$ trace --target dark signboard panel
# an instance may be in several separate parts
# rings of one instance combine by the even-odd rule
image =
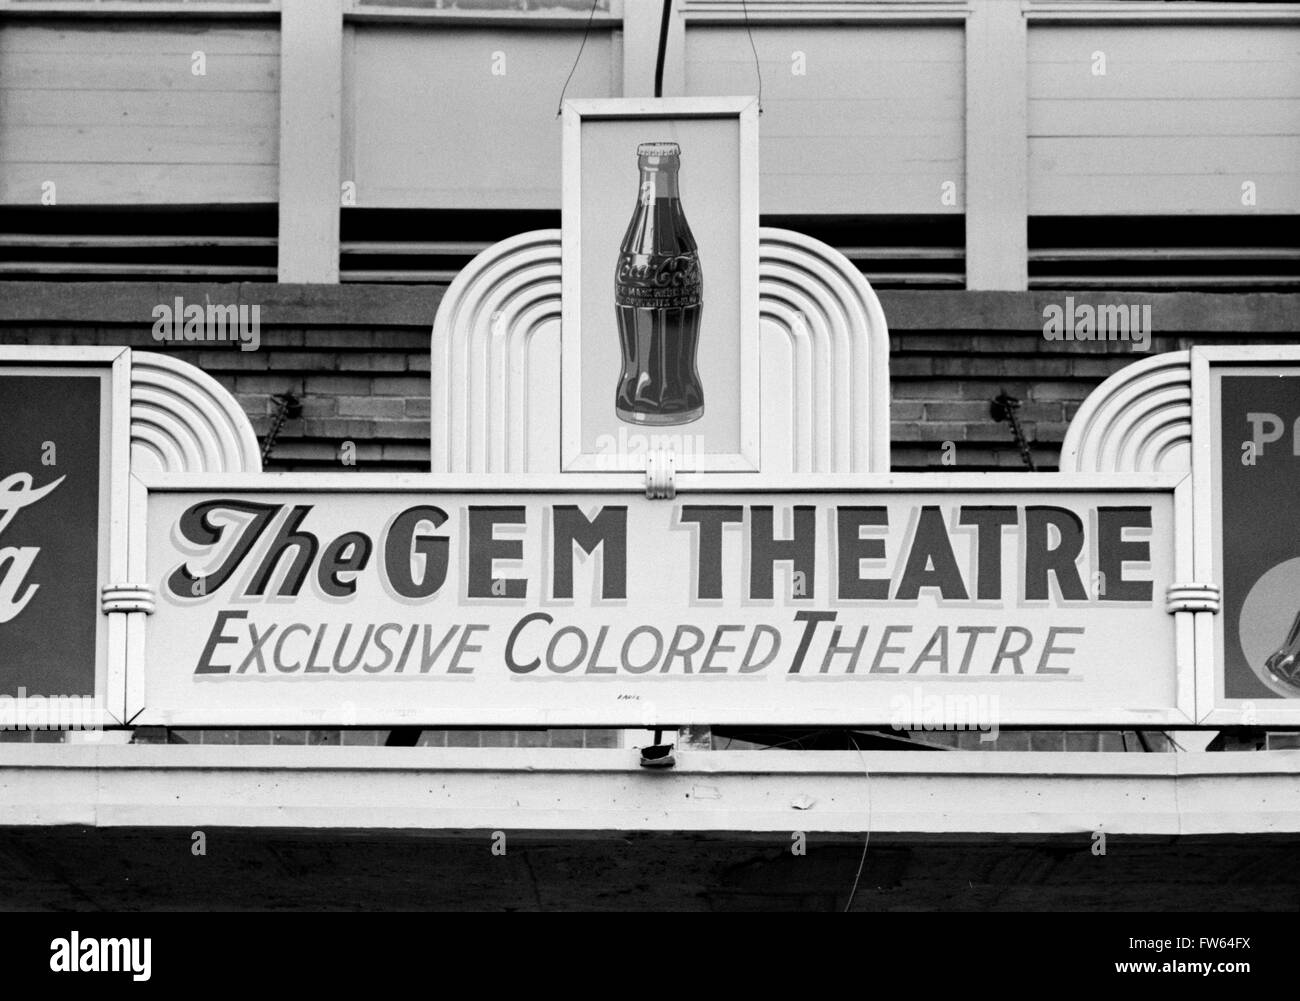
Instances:
[[[1266,375],[1223,375],[1220,393],[1220,503],[1222,534],[1224,661],[1224,696],[1230,699],[1300,698],[1300,496],[1300,462],[1295,434],[1300,412],[1300,373]]]
[[[101,473],[103,379],[98,375],[0,374],[0,694],[18,697],[22,689],[26,695],[91,696],[95,694],[96,644],[100,613],[99,578],[102,490]]]

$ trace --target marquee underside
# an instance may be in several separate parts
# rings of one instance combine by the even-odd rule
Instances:
[[[391,748],[31,744],[0,747],[0,827],[224,828],[422,832],[426,835],[480,833],[516,835],[622,836],[634,832],[703,833],[761,839],[813,832],[850,840],[862,836],[960,838],[973,836],[1074,838],[1087,848],[1101,831],[1110,836],[1295,835],[1300,829],[1300,751],[1172,754],[917,752],[679,751],[677,767],[656,773],[637,767],[635,750]]]

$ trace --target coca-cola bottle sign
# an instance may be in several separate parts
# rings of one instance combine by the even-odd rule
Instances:
[[[704,394],[696,363],[703,310],[703,283],[698,248],[682,207],[679,186],[681,152],[676,142],[641,143],[636,150],[640,177],[636,206],[620,248],[616,270],[614,303],[622,360],[615,398],[616,416],[629,423],[660,426],[685,424],[698,420],[704,413]]]

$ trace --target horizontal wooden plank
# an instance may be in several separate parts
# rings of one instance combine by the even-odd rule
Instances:
[[[247,125],[234,132],[226,128],[200,124],[185,126],[134,125],[72,126],[62,125],[18,126],[0,122],[0,162],[42,162],[200,164],[277,164],[279,154],[278,127]]]
[[[1241,288],[1300,287],[1300,277],[1294,274],[1226,275],[1149,275],[1145,276],[1125,275],[1079,275],[1030,277],[1029,284],[1032,289],[1050,288],[1069,289],[1091,288],[1108,289],[1184,289],[1194,287]]]
[[[962,214],[966,208],[962,165],[954,163],[947,170],[937,167],[921,171],[844,174],[823,173],[818,176],[821,183],[810,183],[810,176],[802,171],[776,172],[766,168],[762,174],[760,188],[760,209],[762,213],[775,215],[824,214],[901,215]],[[945,184],[955,183],[955,204],[945,204]]]
[[[964,248],[958,247],[874,246],[841,246],[835,248],[842,254],[852,260],[961,260],[964,256]]]
[[[54,54],[28,52],[0,53],[0,89],[49,90],[100,88],[111,91],[278,91],[279,54],[205,53],[202,75],[195,75],[191,52],[157,54],[147,59],[129,52],[101,52]]]
[[[349,257],[382,256],[473,256],[492,246],[487,242],[395,241],[355,241],[341,243],[341,255]],[[964,249],[957,247],[844,246],[835,248],[850,260],[961,260],[964,256]],[[0,234],[0,246],[6,245],[6,238]]]
[[[1030,99],[1028,132],[1031,137],[1060,136],[1222,136],[1245,137],[1276,135],[1300,135],[1300,98],[1251,99],[1243,98],[1168,100],[1098,98],[1094,99]]]
[[[778,172],[798,163],[806,175],[874,176],[886,172],[895,172],[904,167],[935,165],[944,170],[961,169],[964,159],[963,137],[959,131],[938,135],[844,136],[763,137],[760,153],[762,166]]]
[[[1293,61],[1300,56],[1300,27],[1167,24],[1153,25],[1091,24],[1076,26],[1031,27],[1028,34],[1028,58],[1030,63],[1071,62],[1081,58],[1090,63],[1092,51],[1105,51],[1109,60],[1157,62],[1191,60],[1209,63],[1229,59],[1260,61]]]
[[[340,282],[347,283],[380,282],[385,283],[448,283],[456,277],[458,270],[414,269],[348,269],[340,272]],[[939,286],[962,288],[965,283],[965,275],[936,272],[886,272],[874,273],[867,272],[863,275],[874,285],[903,286],[907,285],[932,287]]]
[[[150,59],[169,54],[188,55],[197,49],[209,54],[246,54],[279,55],[279,29],[261,21],[233,22],[226,19],[173,19],[164,17],[152,22],[103,20],[87,27],[71,19],[51,19],[35,21],[6,21],[0,24],[0,62],[16,54],[43,55],[58,59],[72,55],[99,56],[108,51]]]
[[[582,28],[590,22],[591,32],[613,32],[622,29],[623,18],[599,10],[589,18],[590,7],[580,11],[564,12],[553,7],[531,10],[522,8],[494,10],[459,9],[449,6],[423,8],[413,6],[364,4],[345,10],[345,23],[401,25],[472,27],[518,27],[526,30],[565,29]]]
[[[841,71],[852,68],[859,72],[884,63],[914,64],[919,61],[962,63],[964,50],[964,29],[953,25],[862,25],[852,26],[809,23],[752,26],[748,32],[743,22],[726,25],[688,24],[685,34],[685,56],[687,63],[707,64],[711,52],[718,61],[748,62],[752,70],[755,49],[760,60],[784,68],[789,75],[794,51],[806,53],[803,65],[809,74],[816,73],[820,66],[837,65]]]
[[[328,327],[357,326],[371,328],[392,326],[430,329],[445,287],[437,285],[388,286],[372,285],[307,285],[267,282],[248,283],[0,281],[0,323],[37,323],[138,324],[146,321],[155,305],[181,297],[187,301],[239,302],[260,304],[265,323],[288,326],[322,325]]]
[[[1100,261],[1113,260],[1151,261],[1236,260],[1241,261],[1300,260],[1300,247],[1258,247],[1208,246],[1204,247],[1102,247],[1029,249],[1029,260],[1036,262]],[[1213,231],[1206,231],[1207,240],[1213,237]]]
[[[1083,176],[1062,174],[1041,170],[1031,170],[1029,182],[1029,212],[1033,215],[1243,215],[1300,213],[1300,164],[1289,172],[1212,175],[1202,174],[1149,176],[1129,174]],[[1253,206],[1242,205],[1242,184],[1246,179],[1256,183],[1257,203]]]
[[[386,283],[431,283],[448,284],[460,273],[458,269],[348,269],[340,271],[340,282],[351,283],[381,282]]]
[[[1133,292],[1091,291],[1086,301],[1094,306],[1151,304],[1158,334],[1209,335],[1275,335],[1282,339],[1294,339],[1300,332],[1300,294],[1272,293],[1143,292],[1139,299]],[[1066,292],[882,291],[878,294],[892,332],[956,330],[975,332],[1022,331],[1041,335],[1047,306],[1063,304]]]
[[[464,182],[454,186],[433,184],[441,177],[432,175],[403,182],[395,178],[392,184],[378,184],[373,181],[358,182],[356,195],[358,208],[432,208],[436,209],[535,210],[560,208],[560,194],[558,185],[554,188],[525,187],[492,189]]]
[[[341,255],[354,256],[379,255],[419,255],[442,256],[475,255],[493,245],[486,241],[345,241],[340,244]]]
[[[965,275],[940,272],[873,272],[868,270],[863,273],[865,278],[875,287],[889,286],[893,287],[906,286],[941,287],[960,289],[965,287]]]
[[[0,121],[13,126],[45,126],[54,123],[66,126],[141,125],[179,127],[200,125],[238,130],[250,127],[278,127],[279,95],[260,91],[230,92],[216,91],[178,94],[146,91],[112,92],[95,89],[76,90],[0,90]]]
[[[1033,98],[1069,99],[1130,98],[1194,100],[1208,98],[1300,98],[1300,79],[1294,61],[1259,63],[1246,59],[1229,62],[1206,63],[1194,60],[1122,63],[1108,59],[1105,76],[1093,75],[1091,58],[1083,62],[1031,64],[1028,68],[1028,94]]]
[[[0,281],[0,323],[22,324],[69,323],[99,325],[143,322],[155,305],[181,296],[188,301],[257,302],[263,307],[263,323],[283,326],[376,327],[400,326],[428,330],[445,290],[441,285],[314,285],[250,283]],[[878,294],[892,332],[952,330],[1041,333],[1046,306],[1063,303],[1064,292],[884,291]],[[1300,294],[1258,293],[1147,292],[1139,300],[1152,305],[1161,334],[1266,336],[1293,339],[1300,334]],[[1088,295],[1092,305],[1129,305],[1136,300],[1132,293],[1109,293],[1101,289]]]
[[[128,275],[188,277],[231,277],[244,276],[273,278],[276,273],[275,267],[248,265],[172,264],[160,263],[137,264],[133,263],[9,261],[0,261],[0,273],[9,274],[88,275]]]
[[[1026,6],[1025,15],[1032,28],[1050,24],[1093,27],[1105,25],[1148,25],[1161,27],[1186,26],[1202,31],[1215,26],[1238,27],[1255,27],[1263,25],[1294,25],[1300,22],[1300,10],[1287,0],[1275,3],[1265,0],[1185,0],[1172,3],[1166,0],[1070,0],[1031,0]]]
[[[261,304],[265,324],[288,326],[405,326],[429,330],[445,289],[438,285],[295,285],[274,283],[114,282],[0,281],[0,321],[9,324],[139,324],[159,302],[171,302],[178,295],[190,302],[240,302]],[[1044,308],[1062,303],[1065,292],[910,291],[885,289],[878,294],[891,330],[1023,331],[1042,335]],[[1162,334],[1264,336],[1293,339],[1300,333],[1300,295],[1275,292],[1239,292],[1235,294],[1185,292],[1144,292],[1140,302],[1151,304]],[[1100,289],[1088,295],[1089,305],[1127,305],[1135,302],[1131,291],[1112,294]]]
[[[1245,180],[1257,175],[1284,174],[1300,168],[1300,134],[1292,136],[1259,136],[1246,143],[1228,143],[1217,137],[1152,137],[1139,139],[1130,137],[1034,137],[1029,140],[1030,174],[1042,173],[1065,176],[1143,175],[1148,179],[1201,174],[1231,174]]]
[[[846,98],[770,98],[764,93],[763,142],[780,138],[802,138],[810,132],[810,115],[816,120],[818,136],[835,137],[938,135],[955,136],[960,141],[964,128],[965,101],[959,98],[916,104],[910,102],[878,97]]]
[[[791,75],[788,55],[783,65],[769,66],[763,70],[763,106],[770,101],[809,99],[821,101],[869,98],[913,104],[926,109],[939,101],[961,100],[965,85],[965,68],[962,61],[918,61],[899,64],[827,64],[811,75]],[[713,61],[703,52],[698,55],[699,61],[686,63],[686,94],[704,96],[719,94],[753,94],[759,85],[752,55],[748,61]]]
[[[0,232],[0,247],[28,248],[105,249],[111,250],[161,248],[274,247],[278,240],[274,237],[240,236],[212,236],[177,234],[153,235],[92,234],[88,235],[9,233]]]
[[[245,20],[251,18],[265,18],[278,14],[282,0],[0,0],[0,14],[51,15],[86,14],[88,5],[94,4],[91,12],[96,17],[124,16],[128,18],[139,18],[143,15],[162,20],[191,16],[223,16]]]
[[[251,204],[275,202],[278,185],[278,169],[271,165],[227,164],[160,164],[10,163],[0,173],[0,204],[21,205],[40,205],[43,183],[54,181],[58,205],[126,205]]]

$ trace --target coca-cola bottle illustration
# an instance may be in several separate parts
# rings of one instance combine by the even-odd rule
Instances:
[[[676,142],[651,142],[638,145],[639,186],[637,204],[622,242],[615,278],[615,307],[622,354],[622,370],[617,387],[615,405],[617,416],[628,423],[659,426],[685,424],[701,418],[704,408],[703,389],[697,369],[697,351],[702,312],[702,277],[697,245],[684,214],[679,193],[680,148]]]
[[[1300,612],[1298,612],[1280,648],[1266,659],[1265,667],[1273,676],[1294,690],[1294,695],[1300,695]]]

